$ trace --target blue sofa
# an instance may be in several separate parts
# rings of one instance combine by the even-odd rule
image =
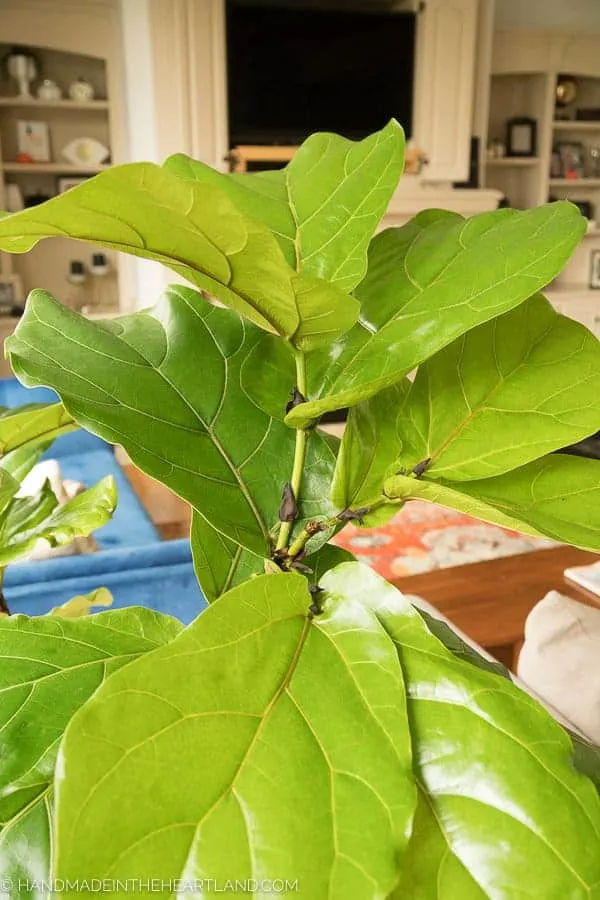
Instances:
[[[112,447],[100,438],[81,430],[57,438],[45,457],[59,460],[62,476],[91,486],[109,473],[114,476],[118,492],[118,505],[112,520],[93,534],[100,550],[94,554],[60,557],[8,566],[4,582],[4,593],[11,612],[39,615],[77,594],[83,594],[101,586],[107,587],[114,596],[113,608],[139,604],[172,615],[188,624],[206,604],[194,574],[190,548],[188,540],[163,541],[141,504],[116,459]],[[0,380],[0,406],[13,407],[28,403],[55,402],[58,398],[54,392],[46,388],[26,389],[13,378]]]

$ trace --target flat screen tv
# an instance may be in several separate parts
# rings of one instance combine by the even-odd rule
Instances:
[[[333,131],[357,140],[382,127],[392,117],[396,117],[410,136],[415,48],[415,14],[386,11],[374,4],[371,9],[317,8],[262,3],[258,0],[229,0],[227,7],[228,108],[230,145],[297,144],[313,131]]]

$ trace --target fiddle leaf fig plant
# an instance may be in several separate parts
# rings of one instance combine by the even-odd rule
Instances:
[[[20,617],[5,620],[0,656],[22,661],[5,669],[12,693],[0,693],[1,797],[7,798],[0,840],[0,869],[10,885],[33,875],[25,860],[34,847],[38,877],[56,879],[56,897],[77,897],[80,884],[99,878],[115,898],[149,881],[162,897],[240,890],[321,900],[408,900],[600,897],[599,753],[565,730],[532,698],[329,539],[349,521],[381,523],[415,498],[441,503],[503,525],[600,551],[600,462],[556,453],[599,429],[600,345],[584,327],[556,313],[539,292],[558,274],[586,230],[578,209],[565,201],[527,211],[499,210],[467,218],[437,209],[421,213],[402,226],[375,233],[403,169],[403,132],[396,122],[356,144],[337,135],[313,135],[282,171],[229,176],[179,154],[160,167],[145,162],[115,167],[45,204],[0,219],[0,250],[22,252],[57,233],[161,261],[189,282],[168,288],[153,308],[106,321],[88,321],[42,290],[33,290],[23,319],[7,344],[13,369],[24,384],[56,389],[71,420],[125,449],[136,464],[192,506],[191,544],[198,581],[209,604],[185,630],[142,610],[118,611],[43,625]],[[322,413],[350,407],[342,441],[320,429]],[[47,697],[59,680],[58,717],[30,699],[31,685]]]

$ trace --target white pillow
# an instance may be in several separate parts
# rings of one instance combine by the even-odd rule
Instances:
[[[530,611],[525,626],[525,642],[520,655],[517,671],[519,678],[543,700],[552,705],[594,743],[600,744],[600,609],[573,600],[553,590]]]

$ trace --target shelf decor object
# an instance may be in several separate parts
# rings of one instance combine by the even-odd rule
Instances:
[[[22,161],[31,162],[48,162],[50,159],[50,149],[49,130],[48,123],[43,121],[19,120],[17,123],[17,143],[19,155],[28,158]]]
[[[87,137],[73,139],[62,151],[62,156],[69,162],[74,165],[87,166],[96,166],[100,165],[106,161],[110,154],[110,150],[95,138]]]
[[[44,79],[37,89],[37,98],[42,101],[56,102],[62,99],[62,91],[56,82],[51,79]]]
[[[535,157],[537,150],[537,123],[535,119],[525,116],[512,117],[507,122],[506,138],[507,154],[508,157]]]
[[[30,51],[25,48],[15,47],[3,58],[3,66],[10,77],[17,82],[19,94],[20,98],[31,98],[30,86],[33,81],[39,75],[39,64],[35,55]]]
[[[564,141],[556,143],[556,150],[558,153],[560,161],[560,173],[559,178],[577,180],[583,179],[585,175],[585,149],[583,143],[574,141]]]
[[[69,96],[72,101],[81,102],[89,102],[93,101],[95,94],[93,86],[83,78],[79,77],[69,86]]]
[[[559,75],[556,86],[555,97],[556,106],[560,108],[567,106],[573,103],[577,97],[578,91],[577,81],[572,77],[568,75]]]

